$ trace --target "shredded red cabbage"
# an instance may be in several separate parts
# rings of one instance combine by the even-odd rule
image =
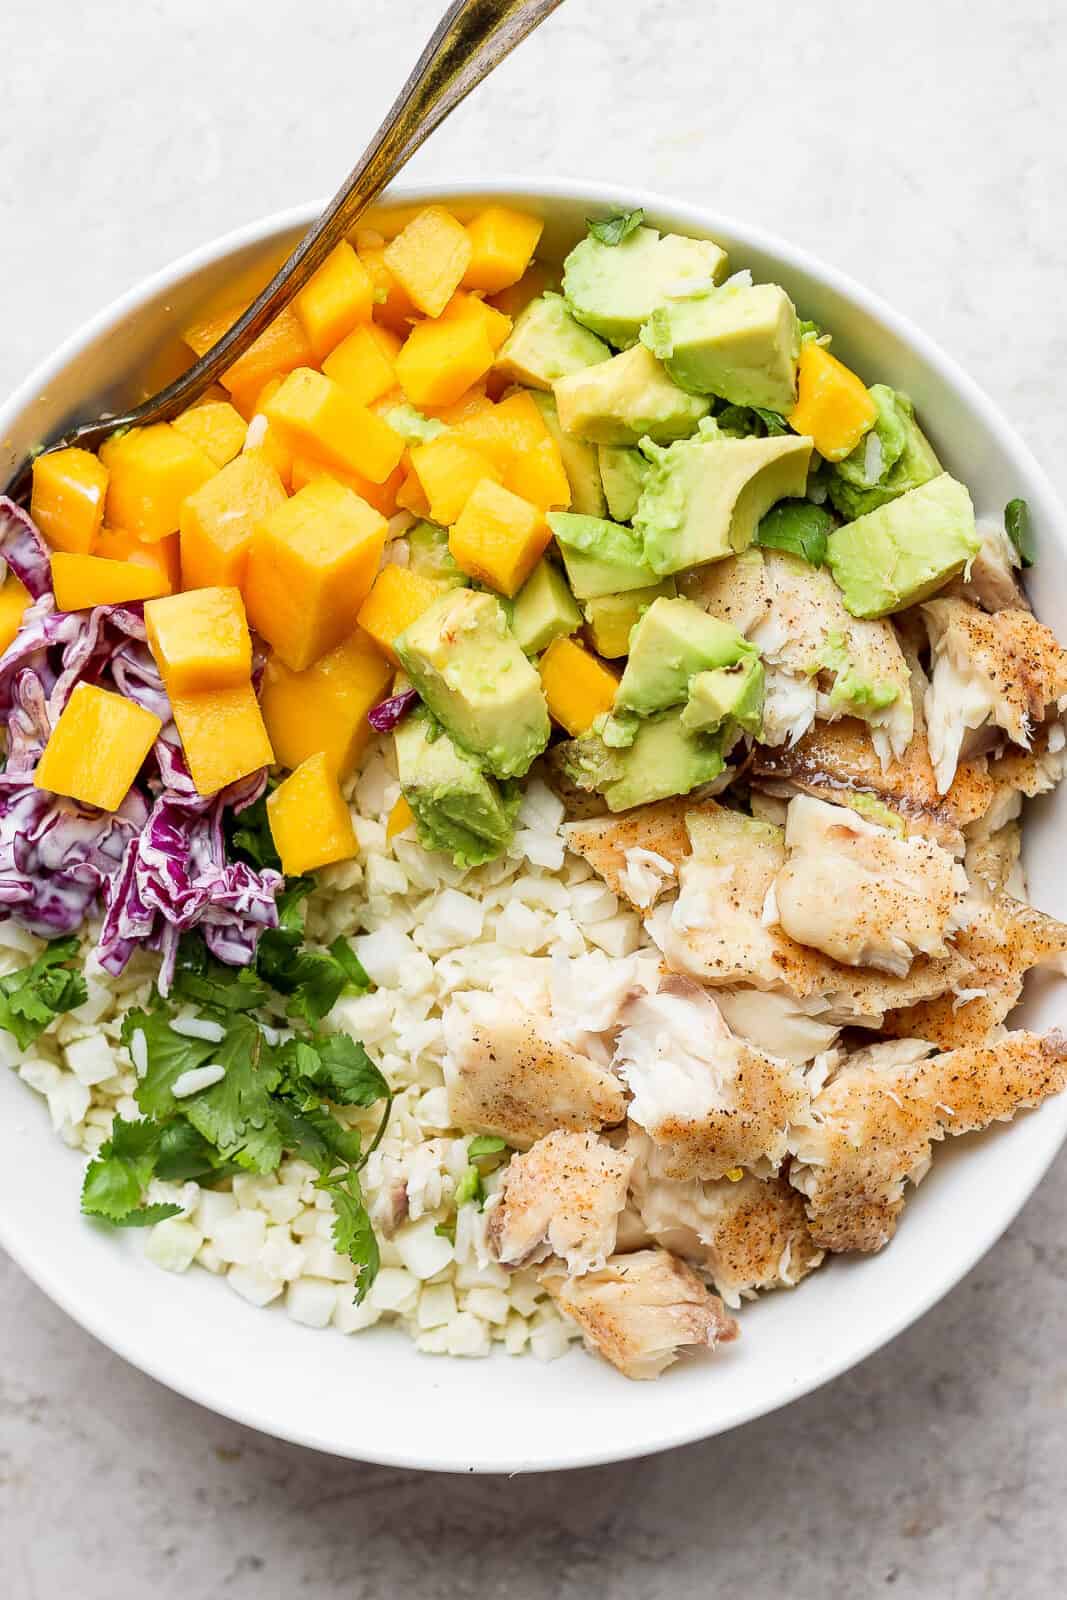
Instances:
[[[394,730],[412,708],[419,698],[417,690],[409,689],[385,699],[374,706],[367,714],[367,720],[377,732],[389,732]]]

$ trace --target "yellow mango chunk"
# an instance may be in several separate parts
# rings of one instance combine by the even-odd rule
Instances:
[[[77,611],[101,605],[119,604],[161,596],[170,593],[170,584],[165,574],[155,568],[130,561],[56,552],[51,561],[53,588],[58,609],[64,611]]]
[[[107,468],[94,454],[81,448],[71,447],[39,455],[33,462],[30,513],[51,549],[72,553],[88,553],[101,526],[109,477]]]
[[[221,375],[221,383],[230,394],[247,396],[257,394],[269,378],[312,364],[314,353],[302,326],[292,309],[287,307],[273,321],[238,361]],[[204,319],[185,330],[183,340],[199,357],[216,343],[241,314],[244,307],[238,306],[212,317]]]
[[[212,794],[243,777],[274,763],[274,755],[254,689],[248,680],[239,685],[186,695],[170,695],[171,705],[187,764],[197,791],[203,795]]]
[[[0,587],[0,655],[7,649],[17,635],[25,611],[30,603],[29,592],[10,571]]]
[[[374,320],[402,338],[406,337],[418,313],[402,284],[392,274],[385,261],[385,246],[383,241],[374,245],[359,243],[357,252],[372,279],[375,299]]]
[[[471,261],[472,247],[466,229],[443,207],[431,205],[418,213],[385,248],[383,262],[416,308],[431,318],[439,317],[462,281]]]
[[[442,589],[440,585],[408,569],[390,563],[381,570],[358,614],[358,623],[396,667],[401,663],[393,648],[393,640],[421,615],[440,596]]]
[[[253,625],[293,671],[303,670],[352,632],[360,608],[374,581],[387,534],[386,520],[355,493],[328,478],[314,480],[267,517],[257,529],[249,555],[244,587],[248,615]]]
[[[380,418],[354,402],[340,385],[324,375],[305,367],[290,374],[262,410],[285,444],[295,453],[320,458],[326,465],[357,473],[377,483],[384,482],[398,465],[405,448],[404,440]]]
[[[50,736],[34,774],[34,786],[113,812],[123,801],[163,725],[157,716],[121,695],[82,682],[75,687]]]
[[[252,657],[251,642],[240,590],[235,587],[206,587],[146,602],[144,615],[149,646],[169,694],[181,695],[240,685],[251,676]]]
[[[547,428],[539,408],[527,391],[520,391],[495,404],[487,403],[454,423],[455,432],[494,461],[504,484],[514,493],[544,509],[565,509],[571,503],[571,488],[558,446]]]
[[[257,453],[272,467],[287,490],[291,489],[294,454],[289,445],[283,442],[276,429],[272,428],[262,409],[281,387],[284,378],[279,376],[271,379],[261,388],[254,402],[249,408],[249,420],[244,449],[244,453]]]
[[[108,524],[147,539],[162,538],[178,531],[182,501],[202,487],[217,471],[216,465],[204,451],[166,422],[139,429],[111,438],[101,447],[100,456],[110,474],[106,498],[106,517]]]
[[[396,377],[392,360],[375,334],[369,326],[357,326],[332,351],[322,363],[323,373],[341,386],[357,405],[368,406],[396,387]]]
[[[479,450],[461,439],[447,433],[411,450],[411,464],[426,498],[430,519],[442,526],[448,526],[456,521],[477,484],[486,477],[500,484],[503,478],[495,463]]]
[[[549,713],[572,737],[580,737],[588,731],[596,719],[613,708],[619,681],[605,664],[571,638],[558,638],[545,651],[538,664]]]
[[[494,294],[516,284],[526,272],[543,231],[543,220],[529,214],[499,206],[491,206],[479,213],[467,226],[467,234],[471,247],[470,259],[462,281],[465,288],[482,290]]]
[[[117,562],[130,562],[155,570],[168,585],[161,593],[171,593],[181,587],[180,541],[177,533],[158,540],[143,540],[123,530],[102,527],[93,546],[94,556]]]
[[[423,322],[413,328],[396,359],[396,376],[408,399],[418,408],[446,406],[454,402],[489,371],[494,359],[494,352],[481,320],[462,318],[450,321]]]
[[[426,414],[443,422],[449,427],[455,427],[493,407],[493,402],[486,393],[484,383],[476,383],[462,394],[456,401],[444,406],[427,408]]]
[[[527,579],[552,537],[541,509],[486,478],[475,487],[449,535],[449,548],[458,566],[468,574],[508,597],[513,596]]]
[[[299,875],[357,855],[357,842],[350,812],[344,800],[336,777],[330,771],[321,751],[305,760],[267,799],[267,814],[272,836],[286,875]]]
[[[817,451],[827,460],[838,461],[848,455],[877,419],[877,408],[862,380],[821,345],[812,340],[805,340],[801,347],[798,371],[798,401],[788,420],[793,429],[812,438]]]
[[[237,456],[245,443],[247,424],[233,405],[224,400],[201,403],[187,410],[173,420],[172,426],[199,448],[220,468]]]
[[[512,320],[477,295],[460,291],[455,294],[439,319],[444,322],[461,321],[480,322],[495,353],[499,351],[512,329]]]
[[[180,543],[182,584],[185,589],[218,586],[242,586],[255,527],[277,508],[286,503],[285,489],[276,471],[258,451],[247,451],[219,471],[212,479],[184,502],[181,511]]]
[[[400,509],[408,511],[414,516],[420,518],[428,517],[430,512],[429,502],[418,477],[413,470],[406,474],[397,496],[397,504]]]
[[[558,272],[538,262],[533,262],[518,282],[491,297],[494,308],[515,320],[529,304],[546,290],[558,286]]]
[[[386,835],[387,841],[406,831],[414,824],[415,818],[411,808],[405,797],[401,795],[391,809],[386,825]]]
[[[269,657],[265,666],[261,693],[261,709],[277,761],[286,768],[295,768],[310,756],[322,751],[330,771],[342,781],[352,774],[371,734],[366,714],[387,694],[393,671],[387,659],[360,628],[304,671],[294,672],[275,655]]]
[[[350,489],[388,519],[396,513],[398,502],[398,493],[408,474],[402,464],[382,483],[376,484],[356,473],[345,472],[308,457],[294,457],[292,469],[292,489],[294,493],[316,479],[328,478]]]
[[[370,321],[374,306],[374,284],[369,272],[350,244],[342,240],[294,299],[293,308],[319,364],[358,323]]]

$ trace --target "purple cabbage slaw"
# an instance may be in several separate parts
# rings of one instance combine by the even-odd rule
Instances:
[[[277,926],[276,896],[284,881],[280,873],[226,860],[224,814],[243,811],[265,792],[265,769],[212,796],[199,796],[186,766],[165,690],[147,644],[142,604],[102,606],[80,613],[58,613],[52,593],[49,553],[30,516],[6,497],[0,497],[0,556],[33,598],[17,635],[0,659],[0,720],[7,729],[7,760],[0,778],[0,918],[12,917],[40,937],[52,938],[78,931],[101,898],[106,912],[95,954],[106,971],[120,973],[138,945],[161,953],[160,990],[168,992],[181,933],[198,926],[215,957],[234,966],[251,962],[262,929]],[[85,682],[113,689],[156,714],[164,725],[141,775],[116,813],[105,813],[35,786],[34,774],[46,741],[76,685]]]

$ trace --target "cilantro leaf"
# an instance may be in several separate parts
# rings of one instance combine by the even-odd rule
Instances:
[[[289,1098],[279,1097],[275,1103],[275,1117],[284,1148],[293,1155],[315,1167],[321,1178],[326,1178],[340,1165],[353,1167],[361,1163],[362,1141],[358,1130],[344,1128],[328,1110],[316,1105],[297,1107]]]
[[[244,1169],[260,1172],[271,1172],[280,1162],[283,1148],[272,1095],[283,1075],[258,1026],[246,1016],[238,1015],[232,1019],[222,1042],[210,1046],[211,1060],[224,1068],[224,1077],[210,1087],[181,1101],[180,1108],[190,1123],[225,1159],[237,1161]]]
[[[211,955],[199,933],[182,937],[172,989],[173,995],[222,1012],[250,1011],[263,1005],[268,999],[267,989],[251,966],[238,968],[221,962]]]
[[[304,1020],[313,1026],[325,1017],[349,985],[364,990],[369,989],[370,981],[347,941],[339,938],[325,951],[301,949],[302,933],[280,928],[261,935],[257,958],[257,968],[262,978],[281,994],[291,997],[287,1010],[289,1016]]]
[[[203,1066],[215,1059],[220,1046],[209,1041],[191,1038],[176,1033],[171,1029],[167,1012],[138,1010],[126,1013],[122,1021],[121,1040],[133,1054],[133,1037],[139,1032],[144,1040],[147,1066],[136,1087],[134,1096],[141,1111],[150,1116],[163,1117],[183,1108],[172,1094],[173,1083],[184,1073]]]
[[[379,1246],[363,1198],[357,1174],[353,1171],[330,1189],[335,1216],[332,1232],[334,1245],[338,1253],[348,1255],[358,1270],[355,1299],[356,1304],[361,1304],[379,1272],[380,1260]]]
[[[484,1203],[485,1195],[481,1172],[478,1167],[472,1163],[467,1168],[457,1185],[454,1198],[457,1209],[462,1205],[473,1202],[478,1204],[480,1209]]]
[[[348,940],[340,936],[329,945],[329,952],[346,973],[349,985],[364,992],[368,991],[373,987],[370,978]]]
[[[760,546],[779,549],[798,556],[815,567],[825,565],[828,535],[833,526],[833,517],[826,509],[805,500],[792,500],[779,503],[760,521],[754,541]]]
[[[227,842],[230,854],[258,869],[271,868],[281,871],[281,863],[270,828],[266,805],[267,795],[266,791],[259,799],[232,818],[227,829]]]
[[[163,1125],[160,1129],[156,1176],[167,1181],[179,1182],[194,1181],[204,1187],[209,1187],[242,1170],[238,1165],[224,1161],[198,1131],[182,1117],[176,1117]]]
[[[282,1057],[285,1068],[301,1087],[312,1086],[321,1097],[342,1104],[368,1107],[383,1099],[388,1099],[391,1093],[387,1080],[370,1058],[362,1044],[347,1034],[331,1034],[307,1040],[291,1040],[283,1048]]]
[[[156,1168],[160,1131],[158,1125],[150,1119],[128,1121],[115,1117],[111,1137],[87,1167],[81,1197],[81,1209],[84,1214],[97,1217],[116,1226],[148,1226],[181,1213],[180,1205],[158,1204],[142,1208],[140,1199]]]
[[[785,418],[778,413],[762,407],[728,404],[716,413],[715,420],[723,432],[740,437],[785,435],[789,430]]]
[[[614,247],[620,244],[644,223],[644,211],[640,207],[632,211],[617,214],[609,218],[601,220],[587,219],[590,235],[601,244]]]
[[[34,962],[0,979],[0,1027],[13,1035],[20,1049],[25,1050],[58,1016],[84,1003],[87,997],[87,989],[82,973],[71,970],[70,963],[78,957],[79,944],[76,938],[53,940]]]
[[[1029,511],[1028,502],[1022,498],[1014,498],[1007,504],[1004,514],[1005,529],[1017,551],[1023,568],[1031,568],[1035,563],[1037,554],[1036,543]]]

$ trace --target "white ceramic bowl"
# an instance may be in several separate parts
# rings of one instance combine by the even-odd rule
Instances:
[[[80,1324],[133,1364],[202,1404],[258,1429],[339,1455],[433,1470],[510,1472],[586,1465],[636,1456],[722,1432],[813,1390],[885,1344],[951,1289],[1008,1226],[1045,1171],[1067,1132],[1067,1096],[1007,1127],[939,1149],[932,1174],[910,1201],[896,1240],[878,1257],[832,1263],[794,1292],[773,1294],[744,1310],[740,1342],[715,1358],[685,1360],[655,1384],[632,1384],[578,1350],[552,1365],[504,1356],[470,1362],[424,1357],[399,1333],[376,1329],[353,1338],[297,1327],[281,1310],[255,1311],[204,1271],[173,1277],[142,1261],[138,1237],[104,1232],[78,1216],[82,1162],[51,1134],[43,1104],[11,1072],[0,1074],[0,1240],[29,1275]],[[835,351],[872,381],[885,381],[911,394],[944,464],[970,485],[979,513],[997,513],[1016,494],[1029,501],[1042,555],[1029,583],[1037,612],[1053,621],[1067,614],[1067,522],[1046,478],[1009,425],[967,376],[915,328],[844,276],[754,228],[652,195],[552,181],[393,191],[398,202],[495,197],[542,213],[547,221],[544,254],[558,257],[583,233],[587,214],[644,205],[650,223],[719,241],[734,265],[783,284],[805,314],[832,329]],[[122,399],[136,370],[224,279],[297,235],[314,213],[307,207],[262,221],[205,247],[128,293],[63,346],[0,411],[0,462],[51,433],[71,411],[90,415],[107,396]],[[1067,878],[1057,840],[1067,822],[1067,792],[1030,809],[1024,850],[1035,897],[1043,908],[1067,918]],[[1038,1027],[1065,1020],[1063,995],[1048,981],[1028,994],[1025,1020]]]

